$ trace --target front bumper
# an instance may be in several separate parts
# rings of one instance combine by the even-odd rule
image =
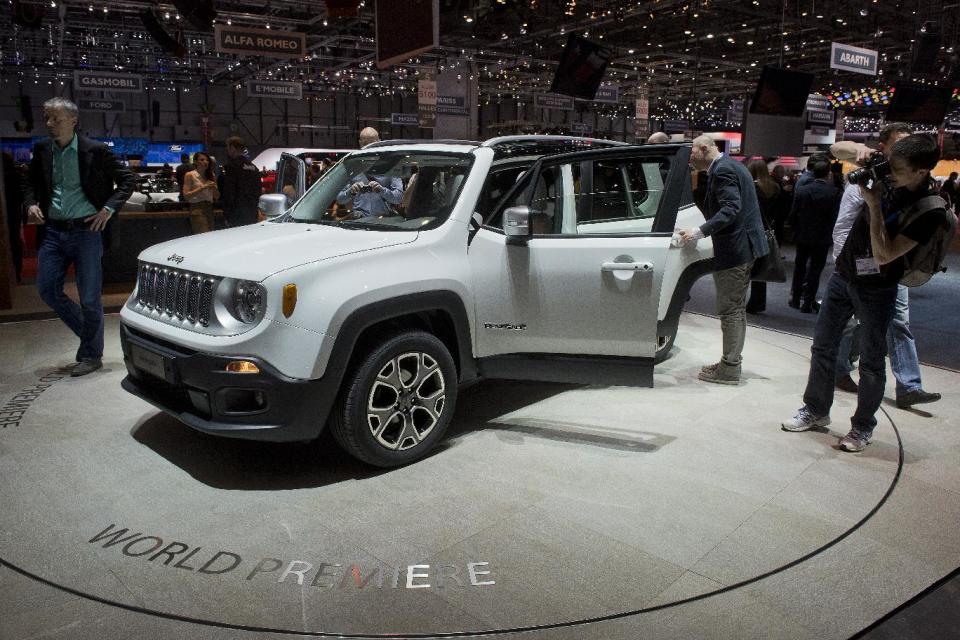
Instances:
[[[123,388],[199,431],[220,436],[276,442],[310,440],[320,436],[336,396],[341,377],[331,370],[318,380],[302,380],[286,377],[259,357],[225,356],[187,350],[121,323],[121,343],[128,375],[122,382]],[[227,363],[240,360],[254,362],[261,371],[256,374],[229,373],[225,370]]]

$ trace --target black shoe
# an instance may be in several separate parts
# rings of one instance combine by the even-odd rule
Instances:
[[[800,308],[801,313],[819,313],[820,304],[815,301],[811,303],[804,303]]]
[[[98,358],[95,359],[91,358],[85,358],[71,370],[71,377],[77,377],[89,374],[98,369],[102,368],[102,360]]]
[[[848,374],[836,380],[835,387],[840,390],[851,393],[858,393],[858,385],[849,374]]]
[[[937,393],[929,393],[921,389],[920,390],[912,391],[897,397],[896,402],[897,407],[903,409],[907,409],[916,404],[922,404],[935,402],[941,399],[941,394]]]
[[[788,300],[788,306],[795,309],[799,309],[800,305],[799,301],[797,301],[790,299],[792,300]]]
[[[754,315],[757,314],[763,313],[765,310],[765,308],[755,308],[747,307],[746,309],[746,313]]]

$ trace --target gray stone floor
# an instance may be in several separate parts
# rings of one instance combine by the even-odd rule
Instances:
[[[710,386],[695,379],[700,365],[717,360],[719,322],[703,315],[684,314],[674,356],[657,368],[654,389],[492,382],[464,391],[447,441],[433,456],[410,467],[389,471],[368,469],[330,448],[329,443],[274,445],[217,439],[194,432],[119,389],[123,373],[115,316],[108,317],[105,371],[76,380],[54,373],[71,361],[76,341],[57,320],[0,325],[0,349],[5,354],[0,401],[31,396],[21,422],[0,430],[0,557],[9,566],[0,566],[0,638],[193,638],[293,637],[324,634],[403,636],[517,629],[506,638],[848,638],[960,566],[960,430],[956,429],[960,398],[952,394],[920,411],[903,411],[885,401],[874,441],[863,454],[845,454],[834,448],[854,408],[853,396],[838,394],[829,431],[787,435],[777,426],[799,406],[811,343],[805,338],[750,326],[741,386]],[[960,374],[928,366],[923,373],[928,389],[957,389]]]

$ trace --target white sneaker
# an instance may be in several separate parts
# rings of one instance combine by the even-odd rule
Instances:
[[[821,416],[816,416],[807,409],[806,405],[800,408],[795,416],[789,420],[782,422],[781,426],[783,430],[791,432],[803,432],[818,427],[825,427],[832,423],[829,415]]]

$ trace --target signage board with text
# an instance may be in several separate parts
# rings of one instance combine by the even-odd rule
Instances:
[[[88,71],[74,71],[74,86],[75,90],[142,93],[144,90],[143,77],[139,75]]]
[[[574,99],[571,97],[548,94],[534,94],[534,107],[538,108],[562,110],[572,111],[574,108]]]
[[[247,83],[247,92],[249,97],[302,100],[302,84],[298,82],[263,80],[249,80]]]
[[[833,41],[831,48],[830,68],[864,74],[869,75],[877,75],[878,52],[876,51],[839,43]]]
[[[302,32],[292,32],[215,24],[215,51],[223,53],[232,53],[244,55],[261,55],[271,57],[283,57],[296,58],[306,56],[306,34]]]
[[[125,103],[121,100],[95,99],[80,99],[77,101],[78,107],[81,111],[116,112],[120,112],[125,111],[126,107]]]
[[[418,127],[420,123],[418,114],[396,113],[391,113],[391,124],[395,126],[411,126]]]

